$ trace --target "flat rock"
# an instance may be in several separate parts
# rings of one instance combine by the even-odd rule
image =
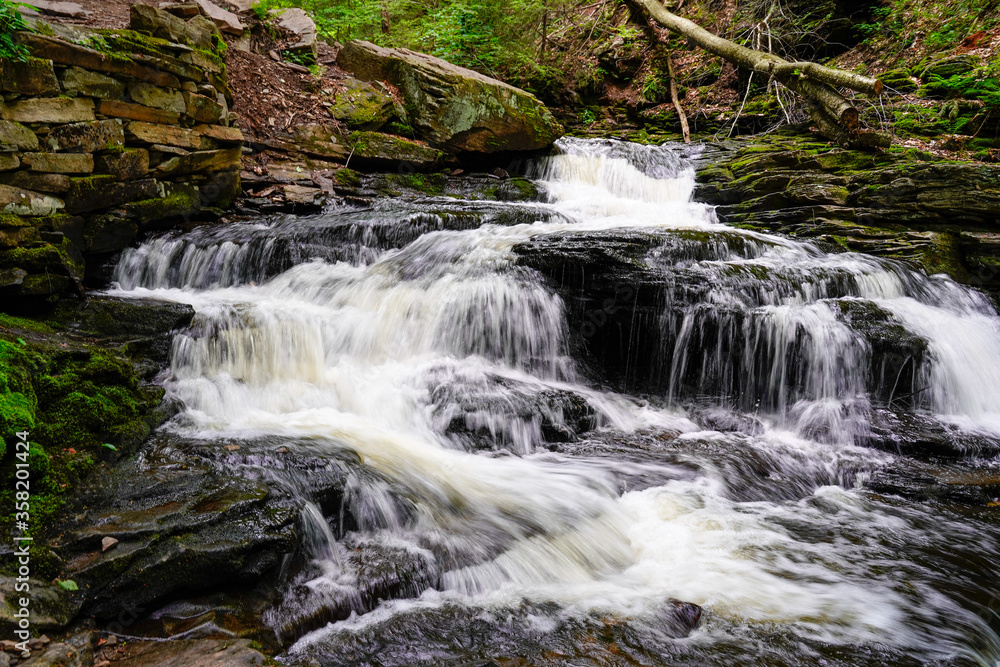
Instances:
[[[107,120],[62,125],[53,129],[46,138],[46,142],[52,151],[65,151],[81,153],[91,153],[110,150],[120,150],[124,145],[125,139],[123,125],[121,119],[111,119]]]
[[[63,174],[43,173],[28,171],[20,171],[13,173],[0,175],[0,183],[34,191],[50,194],[62,194],[68,191],[70,183],[70,177]]]
[[[71,123],[95,120],[94,103],[92,99],[80,98],[60,98],[34,98],[15,101],[7,104],[0,113],[5,120],[30,123]]]
[[[110,116],[150,123],[168,125],[177,125],[180,120],[180,113],[172,111],[166,111],[141,105],[116,101],[101,101],[98,113],[105,116]]]
[[[145,641],[129,642],[113,664],[117,667],[161,667],[167,665],[174,665],[188,667],[258,667],[267,663],[266,657],[250,647],[251,639],[194,639],[163,642]]]
[[[92,154],[80,153],[23,153],[22,160],[31,171],[61,174],[88,174],[93,172],[94,166],[94,159]]]
[[[90,12],[84,10],[82,6],[73,2],[50,0],[32,0],[30,5],[43,13],[54,16],[82,19],[88,17]]]
[[[245,139],[241,130],[237,127],[231,127],[216,125],[203,125],[196,125],[194,130],[204,136],[222,143],[242,143]]]
[[[16,169],[20,166],[20,159],[16,154],[10,153],[0,153],[0,171],[10,171]]]
[[[211,172],[232,170],[239,165],[242,157],[242,150],[237,147],[228,149],[209,151],[200,151],[191,153],[187,155],[173,157],[164,162],[157,167],[157,173],[165,175],[176,176],[199,172]]]
[[[133,121],[127,124],[126,130],[127,134],[142,142],[150,144],[161,144],[198,150],[201,146],[202,138],[197,132],[174,126]]]
[[[185,112],[187,108],[183,94],[180,90],[164,88],[147,83],[133,83],[128,86],[129,94],[133,102],[165,111],[181,114]]]
[[[133,4],[130,9],[130,25],[131,29],[199,49],[209,50],[213,48],[212,38],[213,32],[218,30],[212,22],[206,19],[202,22],[203,17],[198,16],[186,21],[167,12],[147,5]]]
[[[364,81],[386,81],[396,86],[402,96],[411,124],[419,136],[434,146],[450,151],[492,152],[537,150],[549,145],[562,135],[563,129],[543,104],[531,94],[502,82],[431,56],[403,49],[386,49],[364,41],[351,41],[339,50],[338,66]]]
[[[37,137],[32,130],[19,123],[6,120],[0,120],[0,151],[9,152],[11,151],[22,150],[30,151],[37,150],[39,145]]]
[[[55,197],[26,190],[12,186],[0,185],[0,210],[18,215],[35,217],[52,215],[64,208],[63,202]]]
[[[73,179],[69,190],[65,196],[66,213],[75,214],[91,212],[118,206],[127,203],[153,199],[159,196],[157,184],[153,179],[118,182],[111,174],[83,179]]]
[[[353,150],[353,158],[377,162],[384,162],[407,163],[419,168],[426,168],[434,165],[440,161],[443,156],[441,151],[416,142],[396,136],[375,132],[355,132],[348,138]]]
[[[50,96],[59,95],[61,91],[55,73],[52,61],[41,59],[30,59],[25,61],[17,62],[6,60],[0,61],[0,90],[35,96]]]
[[[189,92],[184,92],[183,97],[186,108],[186,113],[198,123],[213,124],[220,123],[226,116],[227,110],[214,99],[204,96]]]
[[[120,100],[124,96],[125,84],[113,78],[100,73],[77,67],[69,67],[63,72],[61,77],[63,90],[68,95],[74,96],[78,95],[113,100]]]
[[[246,28],[235,14],[220,7],[209,0],[195,0],[195,2],[204,14],[214,22],[222,32],[238,36],[242,35]]]
[[[191,2],[160,2],[158,8],[183,19],[193,18],[201,13],[201,8],[197,3]]]
[[[95,172],[101,174],[110,174],[123,181],[136,179],[145,176],[149,170],[149,152],[145,149],[128,149],[120,153],[112,153],[95,156]]]
[[[0,578],[0,630],[5,638],[11,638],[17,622],[13,615],[16,611],[15,604],[23,594],[30,596],[29,614],[33,637],[38,637],[37,633],[58,629],[68,624],[80,609],[80,596],[71,593],[54,584],[35,579],[29,579],[30,593],[17,592],[15,588],[16,578],[4,576]]]
[[[135,80],[146,81],[162,86],[179,87],[180,83],[176,76],[157,68],[140,64],[131,60],[109,58],[101,52],[63,40],[39,34],[22,32],[18,34],[18,38],[36,57],[49,59],[60,65],[76,66],[95,71],[121,75]]]
[[[286,185],[282,187],[282,191],[287,202],[294,204],[305,206],[321,206],[327,198],[322,189],[296,185]]]

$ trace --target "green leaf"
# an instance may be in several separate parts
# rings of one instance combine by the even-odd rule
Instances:
[[[20,345],[25,346],[27,345],[25,341],[21,338],[19,336],[16,340]]]
[[[67,590],[72,591],[78,591],[79,588],[75,581],[71,580],[57,580],[56,583],[61,587]]]
[[[103,443],[103,445],[102,446],[116,452],[118,451],[116,447],[112,444],[108,443]]]

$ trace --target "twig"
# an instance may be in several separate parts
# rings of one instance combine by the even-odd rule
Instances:
[[[670,52],[668,50],[666,58],[669,80],[670,94],[679,117],[684,143],[691,143],[689,124],[686,115],[682,107],[678,96]]]

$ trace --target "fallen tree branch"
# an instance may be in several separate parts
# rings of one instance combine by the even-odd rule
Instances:
[[[773,54],[748,48],[712,33],[693,22],[670,12],[656,0],[625,0],[639,13],[673,31],[682,35],[694,44],[742,69],[774,79],[805,99],[811,109],[822,111],[822,122],[814,120],[823,134],[837,141],[857,133],[860,122],[860,115],[857,109],[837,91],[835,87],[844,87],[864,93],[878,95],[884,88],[883,83],[877,79],[850,72],[830,68],[811,62],[789,62]]]
[[[669,80],[671,98],[673,102],[678,115],[682,131],[683,139],[685,143],[691,143],[689,124],[685,113],[679,101],[675,79],[671,57],[668,51],[666,58]]]

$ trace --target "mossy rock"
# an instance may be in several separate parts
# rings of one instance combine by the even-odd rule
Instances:
[[[425,169],[436,165],[444,156],[443,152],[409,139],[383,133],[362,131],[352,133],[348,139],[353,151],[353,158],[378,164],[393,163],[402,163],[409,164],[418,169]]]
[[[371,85],[354,78],[350,77],[343,81],[346,89],[336,95],[333,104],[329,109],[330,114],[335,118],[345,123],[351,130],[377,130],[381,128],[393,117],[395,110],[395,102],[390,96],[377,90]]]

